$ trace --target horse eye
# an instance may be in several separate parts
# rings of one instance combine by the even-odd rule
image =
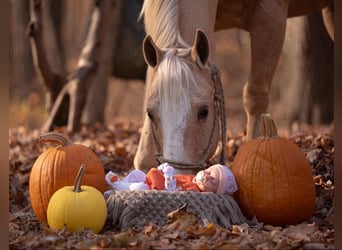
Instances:
[[[152,111],[148,109],[147,112],[147,114],[150,120],[153,122],[155,119]]]
[[[207,118],[209,111],[208,112],[208,108],[207,106],[204,106],[200,107],[197,114],[198,120],[203,120]]]

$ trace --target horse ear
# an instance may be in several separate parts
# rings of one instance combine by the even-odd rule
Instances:
[[[197,28],[195,38],[191,53],[193,59],[196,61],[198,57],[203,67],[207,62],[209,57],[209,43],[207,38],[204,32]]]
[[[143,52],[144,58],[147,64],[152,67],[154,68],[158,66],[161,60],[163,53],[156,45],[153,41],[150,35],[146,36],[143,42]]]

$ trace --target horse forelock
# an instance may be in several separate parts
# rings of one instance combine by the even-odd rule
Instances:
[[[163,114],[167,114],[171,116],[171,118],[176,119],[176,116],[180,113],[179,109],[183,109],[183,111],[188,111],[190,108],[190,102],[191,98],[190,93],[191,88],[197,88],[197,82],[195,77],[194,72],[191,68],[189,57],[186,57],[185,51],[180,51],[184,55],[179,56],[177,49],[171,49],[166,52],[164,57],[157,70],[158,78],[157,80],[158,92],[160,103],[160,112]],[[178,109],[176,111],[175,105]],[[188,54],[190,53],[188,50]]]
[[[209,92],[208,85],[203,83],[203,81],[211,81],[207,76],[201,76],[204,66],[198,66],[197,62],[191,58],[191,48],[184,49],[182,48],[173,48],[171,49],[164,49],[164,55],[162,60],[154,72],[153,80],[147,83],[145,101],[148,101],[149,97],[157,95],[161,113],[170,115],[174,113],[175,117],[180,112],[174,107],[180,107],[184,111],[188,111],[191,106],[191,101],[196,99],[196,94],[202,91]],[[210,71],[209,66],[207,69],[209,74]],[[199,95],[197,100],[202,99]],[[154,95],[150,93],[155,93]],[[145,103],[145,108],[147,104]]]

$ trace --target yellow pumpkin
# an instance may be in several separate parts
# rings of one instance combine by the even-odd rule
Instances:
[[[47,217],[48,225],[53,229],[63,229],[64,225],[68,231],[73,232],[83,229],[90,229],[97,233],[101,231],[105,223],[107,216],[107,206],[103,194],[93,187],[85,185],[81,185],[82,178],[85,171],[84,165],[82,165],[79,172],[78,172],[74,186],[66,186],[56,191],[51,198],[47,210]]]
[[[60,133],[55,132],[51,132],[40,136],[40,143],[52,142],[58,146],[49,148],[42,153],[36,160],[33,165],[30,175],[29,184],[29,191],[31,203],[34,212],[40,221],[47,224],[46,212],[49,201],[54,192],[65,186],[69,186],[74,184],[74,179],[78,171],[81,164],[85,164],[87,168],[87,173],[85,174],[83,183],[94,187],[104,193],[108,187],[105,181],[105,174],[102,163],[96,154],[89,148],[80,144],[72,144],[66,136]]]
[[[316,202],[315,193],[315,186],[311,168],[304,154],[297,145],[288,139],[279,137],[276,127],[269,114],[263,114],[261,117],[261,137],[259,138],[250,140],[241,145],[234,159],[231,170],[235,176],[238,187],[235,197],[242,211],[250,219],[255,216],[258,220],[270,225],[283,225],[299,223],[308,219],[314,211]]]

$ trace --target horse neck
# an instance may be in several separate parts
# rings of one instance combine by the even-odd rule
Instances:
[[[192,46],[194,39],[196,29],[200,29],[205,32],[209,41],[211,51],[214,52],[214,27],[218,0],[179,0],[161,1],[145,0],[142,10],[141,15],[144,15],[145,29],[146,33],[150,35],[159,48],[186,47]]]
[[[187,43],[192,45],[194,40],[196,29],[201,29],[206,34],[209,41],[210,47],[210,51],[214,52],[215,48],[214,43],[214,30],[216,15],[218,1],[214,0],[195,0],[197,1],[189,0],[179,0],[179,29],[180,33],[183,38]]]

